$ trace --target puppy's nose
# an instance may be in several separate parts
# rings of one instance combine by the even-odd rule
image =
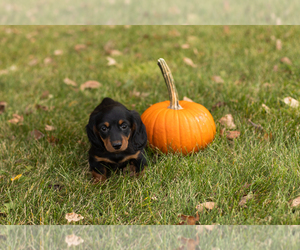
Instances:
[[[117,150],[121,148],[122,144],[122,142],[120,141],[116,141],[112,142],[112,144],[113,148]]]

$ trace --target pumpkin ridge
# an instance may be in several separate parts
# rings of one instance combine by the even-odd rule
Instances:
[[[199,137],[201,141],[200,146],[199,143],[198,144],[197,140],[196,138],[197,149],[198,149],[202,148],[203,142],[202,130],[198,120],[198,117],[195,115],[197,115],[197,111],[196,113],[193,109],[190,109],[186,108],[186,111],[189,112],[190,112],[190,113],[193,117],[197,117],[197,120],[195,120],[196,126],[198,127],[199,133]]]

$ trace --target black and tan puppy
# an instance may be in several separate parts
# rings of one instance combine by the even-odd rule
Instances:
[[[114,172],[119,169],[123,169],[129,167],[131,171],[138,174],[143,171],[146,161],[144,154],[144,149],[147,142],[147,136],[145,127],[141,120],[140,116],[136,111],[128,110],[124,105],[109,98],[104,98],[102,102],[95,109],[91,114],[88,125],[86,127],[87,134],[91,145],[89,152],[89,165],[96,182],[100,181],[103,182],[109,177],[112,171]]]

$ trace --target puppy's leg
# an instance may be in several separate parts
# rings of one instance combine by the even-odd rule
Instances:
[[[136,177],[143,175],[145,168],[146,165],[147,167],[147,162],[145,157],[144,154],[144,149],[139,155],[137,159],[131,160],[129,162],[130,166],[129,164],[130,172],[130,176],[138,176]]]
[[[92,171],[93,179],[94,177],[94,182],[95,184],[99,182],[102,183],[103,183],[107,180],[108,174],[108,170],[104,165],[99,162],[97,162],[93,156],[90,156],[89,158],[90,170]]]

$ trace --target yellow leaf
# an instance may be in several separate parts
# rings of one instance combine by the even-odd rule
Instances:
[[[18,175],[13,178],[11,178],[11,181],[14,181],[18,179],[23,175],[21,174]]]

